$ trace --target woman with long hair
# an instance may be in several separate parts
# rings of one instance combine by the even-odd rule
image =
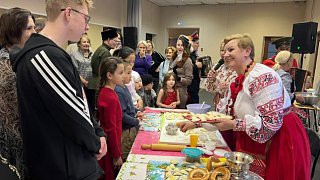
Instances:
[[[34,26],[34,18],[30,11],[17,7],[8,10],[0,16],[0,44],[2,48],[0,50],[0,70],[1,74],[0,79],[0,130],[0,155],[7,160],[9,164],[13,165],[18,176],[22,179],[26,179],[30,178],[24,159],[23,148],[22,150],[23,145],[19,120],[17,96],[16,81],[16,76],[12,69],[11,63],[9,59],[9,52],[11,53],[19,50],[23,48],[26,41],[28,40],[32,33],[35,33]]]
[[[99,72],[99,80],[97,104],[97,113],[98,117],[96,117],[100,122],[100,126],[102,127],[108,138],[107,143],[107,153],[99,162],[100,165],[105,172],[106,173],[98,179],[111,180],[115,179],[116,175],[123,164],[122,160],[121,147],[122,119],[122,111],[120,102],[117,94],[114,89],[118,85],[123,85],[123,80],[124,66],[122,61],[115,57],[110,57],[105,59],[100,63]]]
[[[180,103],[178,106],[179,109],[185,109],[186,107],[186,103],[188,98],[187,87],[191,84],[193,77],[193,66],[192,61],[190,58],[190,52],[193,51],[192,48],[192,43],[188,37],[184,35],[180,35],[178,38],[176,46],[176,51],[174,51],[172,55],[172,59],[169,66],[172,71],[176,74],[177,81],[176,85],[178,90],[179,90]]]

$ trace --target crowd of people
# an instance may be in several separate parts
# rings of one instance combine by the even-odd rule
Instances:
[[[35,20],[30,11],[20,8],[11,8],[0,16],[0,66],[1,74],[0,155],[16,168],[16,175],[21,179],[114,179],[122,165],[126,160],[133,144],[146,107],[154,107],[174,109],[185,109],[187,104],[199,103],[200,71],[202,64],[198,59],[199,38],[197,32],[189,36],[181,35],[177,38],[176,47],[169,46],[164,50],[165,56],[154,50],[155,46],[151,40],[141,40],[137,45],[138,52],[131,48],[122,45],[121,33],[114,29],[107,29],[101,32],[102,45],[93,52],[90,39],[86,32],[89,28],[90,17],[88,11],[94,3],[90,0],[80,1],[46,0],[47,21],[42,18]],[[205,83],[206,90],[215,94],[213,98],[216,111],[232,116],[232,119],[221,119],[213,123],[199,124],[185,121],[180,127],[181,131],[204,126],[207,130],[220,129],[231,150],[246,152],[255,158],[249,169],[266,179],[310,179],[311,158],[308,137],[301,121],[294,112],[292,106],[293,101],[304,102],[303,96],[294,94],[295,88],[294,82],[288,71],[296,63],[286,46],[290,46],[291,38],[282,38],[274,42],[278,54],[265,62],[270,68],[254,61],[254,45],[249,34],[236,34],[225,38],[220,45],[220,54],[224,65],[214,65],[209,73]],[[61,47],[68,41],[78,42],[71,45],[64,51]]]

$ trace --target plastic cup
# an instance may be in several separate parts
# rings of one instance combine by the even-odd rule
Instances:
[[[190,147],[196,148],[197,147],[198,135],[192,134],[190,136]]]

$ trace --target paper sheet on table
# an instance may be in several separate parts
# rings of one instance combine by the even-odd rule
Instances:
[[[168,162],[158,161],[151,161],[151,159],[148,163],[147,167],[146,180],[164,180],[165,178],[165,171],[167,167],[168,166],[172,163]],[[175,165],[175,168],[177,168],[180,170],[184,170],[191,166],[195,165],[192,163],[188,165],[184,166],[181,165],[181,163]],[[171,171],[172,175],[176,172],[173,171],[175,170]],[[204,167],[200,164],[201,165],[197,167],[203,168]],[[182,175],[187,177],[187,174],[184,174]]]
[[[160,114],[154,113],[146,113],[143,118],[140,124],[140,130],[147,131],[159,131],[160,121]]]

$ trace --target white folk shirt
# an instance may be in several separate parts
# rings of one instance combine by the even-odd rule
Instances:
[[[243,89],[238,94],[234,107],[236,118],[233,131],[245,131],[255,142],[264,143],[270,139],[281,127],[283,122],[283,110],[291,106],[290,98],[287,92],[284,88],[280,77],[274,70],[262,64],[257,63],[249,73],[249,74],[245,79],[243,83]],[[230,86],[224,98],[219,102],[218,108],[221,113],[225,113],[225,108],[229,99],[232,105]],[[212,124],[207,124],[203,126],[207,129],[211,129]],[[234,79],[230,84],[236,80]]]

